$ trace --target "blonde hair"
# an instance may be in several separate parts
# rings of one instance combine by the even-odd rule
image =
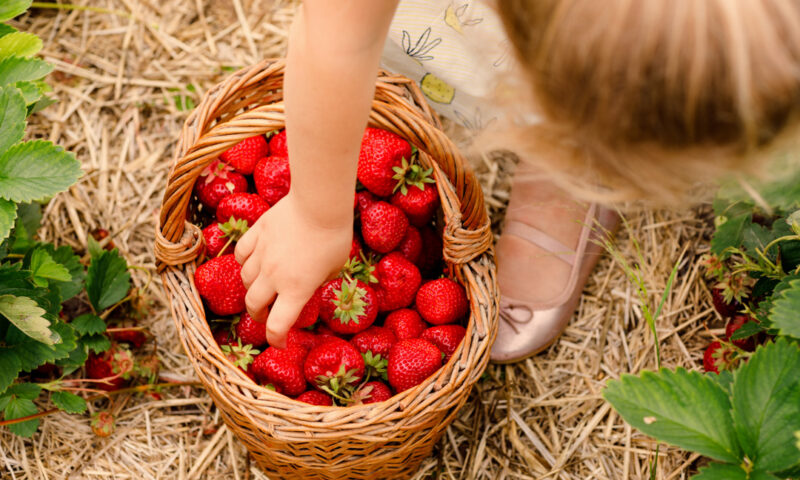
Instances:
[[[544,122],[524,128],[516,143],[526,156],[552,171],[559,171],[563,183],[593,184],[592,193],[610,200],[650,197],[672,202],[699,180],[712,179],[728,171],[756,171],[764,152],[794,131],[800,109],[800,3],[796,0],[497,0],[497,7],[522,70],[532,86],[530,92]]]

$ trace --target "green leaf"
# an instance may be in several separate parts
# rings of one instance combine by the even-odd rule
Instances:
[[[11,26],[6,24],[0,23],[0,39],[4,36],[18,31],[18,30]]]
[[[706,376],[714,381],[730,396],[732,394],[733,376],[732,372],[728,370],[722,370],[719,374],[711,373],[706,373]]]
[[[778,338],[776,342],[759,347],[747,363],[735,371],[732,400],[734,425],[739,442],[746,454],[758,469],[768,471],[778,471],[794,466],[798,461],[798,452],[794,444],[794,432],[800,428],[800,347],[783,338]]]
[[[79,163],[72,154],[65,151],[49,142],[38,140],[14,145],[0,156],[0,197],[17,202],[41,201],[48,197],[65,190],[70,186],[75,183],[82,173]]]
[[[0,23],[11,19],[23,13],[31,6],[32,0],[4,0],[0,5]]]
[[[17,208],[16,204],[8,200],[0,199],[0,243],[9,236],[12,227],[17,216]]]
[[[11,349],[16,353],[20,360],[22,371],[31,371],[39,366],[49,362],[54,362],[60,359],[69,357],[70,353],[78,346],[75,336],[75,333],[71,326],[62,322],[55,322],[51,328],[54,331],[60,336],[62,341],[53,346],[49,346],[31,339],[20,332],[14,327],[9,327],[9,331],[6,336],[7,341]]]
[[[774,236],[772,232],[768,229],[759,224],[750,222],[751,223],[746,223],[742,231],[742,245],[746,251],[754,256],[755,256],[756,247],[763,252],[765,247],[773,240]],[[774,260],[776,251],[771,249],[768,253],[768,256]]]
[[[12,85],[21,91],[26,106],[33,104],[42,98],[44,93],[41,82],[25,81],[15,83]],[[26,111],[27,114],[31,113]]]
[[[80,343],[88,349],[96,353],[101,353],[107,350],[111,347],[111,343],[109,339],[105,335],[101,334],[91,335],[85,336],[80,339]]]
[[[17,396],[17,397],[32,400],[36,400],[41,392],[41,387],[34,383],[29,383],[25,382],[16,384],[9,388],[6,393]]]
[[[0,347],[0,393],[4,392],[8,387],[16,378],[21,370],[20,360],[16,354],[12,349]]]
[[[35,340],[48,345],[53,345],[60,338],[49,329],[50,323],[44,316],[46,311],[40,307],[33,299],[11,295],[0,295],[0,314],[5,317],[21,331]]]
[[[728,257],[729,253],[724,251],[728,248],[740,246],[742,242],[745,228],[752,224],[750,213],[728,218],[725,222],[718,226],[711,240],[711,252],[724,259]]]
[[[36,203],[25,203],[17,205],[17,220],[12,235],[12,252],[16,253],[23,254],[35,245],[35,236],[41,224],[42,217],[40,204]]]
[[[12,57],[0,60],[0,86],[14,84],[18,82],[38,80],[44,77],[53,70],[53,66],[43,60],[36,58]]]
[[[742,325],[731,335],[730,340],[736,340],[745,339],[750,337],[759,333],[763,330],[762,326],[758,323],[754,321],[748,321]]]
[[[89,299],[97,312],[104,310],[124,298],[130,287],[130,275],[127,270],[127,263],[118,253],[116,249],[109,251],[105,251],[93,257],[87,273],[86,286]]]
[[[48,287],[48,280],[53,280],[61,282],[67,282],[73,279],[66,267],[54,261],[51,255],[45,250],[41,248],[37,248],[32,253],[30,263],[30,267],[35,283],[40,286],[44,287]]]
[[[52,105],[58,102],[54,99],[48,96],[43,96],[32,105],[29,105],[29,112],[28,110],[29,115],[36,113],[51,105]]]
[[[38,410],[33,401],[23,398],[12,397],[4,410],[4,416],[5,420],[12,420],[36,414]],[[38,428],[39,424],[39,419],[34,419],[10,425],[8,427],[11,432],[22,437],[29,437],[33,435]]]
[[[104,250],[94,238],[90,236],[88,239],[88,251],[93,262],[103,254]]]
[[[737,443],[730,412],[730,401],[723,388],[707,377],[697,372],[689,372],[679,367],[676,371],[661,369],[658,373],[645,371],[638,377],[626,374],[619,380],[609,382],[603,395],[626,421],[646,434],[668,443],[723,461],[738,463],[741,459],[741,449]]]
[[[68,392],[57,391],[52,393],[51,398],[52,402],[60,409],[68,413],[82,413],[86,411],[87,407],[86,402],[82,397]]]
[[[0,37],[0,59],[4,59],[12,56],[29,57],[38,53],[42,47],[42,41],[36,35],[22,32],[16,32]]]
[[[73,297],[82,291],[86,272],[84,267],[80,262],[80,257],[75,254],[69,246],[62,246],[57,249],[51,244],[46,244],[42,247],[50,254],[54,261],[64,266],[69,273],[70,277],[69,281],[63,282],[52,282],[51,285],[58,289],[62,301],[65,301]]]
[[[708,464],[708,466],[701,468],[698,474],[691,477],[692,480],[748,480],[747,472],[738,465],[715,463]]]
[[[98,316],[93,314],[84,314],[74,319],[71,323],[72,327],[81,335],[91,335],[101,333],[106,330],[106,324],[104,320]]]
[[[21,91],[13,86],[0,87],[0,125],[4,125],[0,132],[0,152],[4,152],[12,145],[22,140],[26,123],[26,103]]]
[[[770,313],[770,322],[773,328],[779,329],[780,333],[785,336],[789,336],[800,339],[800,279],[794,279],[788,283],[788,288],[782,289],[777,295],[773,297]]]

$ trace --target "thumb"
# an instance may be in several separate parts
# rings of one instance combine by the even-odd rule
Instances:
[[[266,323],[266,333],[269,345],[279,348],[285,348],[287,334],[296,321],[305,303],[302,296],[293,296],[286,294],[279,294],[269,313]]]

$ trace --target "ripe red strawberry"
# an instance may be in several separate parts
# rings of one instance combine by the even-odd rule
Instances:
[[[394,168],[401,167],[403,159],[411,159],[412,149],[408,142],[397,135],[387,131],[370,127],[366,129],[362,140],[357,173],[358,180],[371,192],[377,196],[386,197],[392,194],[397,183]]]
[[[294,396],[299,395],[307,389],[301,362],[306,353],[304,348],[295,346],[282,349],[269,347],[257,356],[253,363],[251,370],[262,385],[270,384],[275,387],[276,391],[288,396]]]
[[[420,165],[403,161],[401,167],[395,168],[397,184],[390,202],[404,211],[413,225],[422,226],[430,222],[435,211],[439,206],[440,202],[438,192],[435,186],[435,182],[431,176],[432,169],[424,170]]]
[[[218,315],[233,315],[244,311],[246,307],[245,302],[246,289],[241,278],[241,267],[235,259],[233,254],[213,258],[198,267],[195,273],[195,284],[200,295],[205,301],[211,311]]]
[[[349,256],[349,260],[356,260],[360,259],[363,249],[362,245],[358,238],[354,233],[352,240],[351,249]]]
[[[742,307],[740,303],[734,300],[730,303],[725,300],[722,288],[714,288],[711,290],[712,296],[712,301],[715,309],[724,317],[733,317]]]
[[[421,317],[433,325],[441,325],[455,322],[465,316],[469,310],[469,304],[463,287],[455,281],[445,278],[430,281],[421,286],[416,296],[416,307]]]
[[[140,348],[146,341],[147,337],[144,331],[133,329],[125,329],[116,331],[109,332],[112,340],[117,343],[128,343],[134,348]]]
[[[397,248],[397,249],[407,260],[416,265],[420,259],[422,252],[423,245],[422,244],[422,238],[419,231],[414,226],[409,226],[403,239]]]
[[[353,345],[342,339],[330,340],[312,349],[306,358],[304,366],[305,379],[316,388],[337,395],[344,393],[356,386],[361,380],[364,374],[365,366],[363,358]]]
[[[387,253],[393,250],[400,244],[404,237],[409,226],[408,220],[400,209],[386,202],[381,201],[375,203],[361,214],[362,235],[367,246],[380,253]]]
[[[256,189],[258,193],[269,205],[273,206],[290,191],[290,165],[287,157],[275,156],[271,156],[262,159],[258,162],[253,173],[253,177]]]
[[[315,334],[308,330],[299,328],[291,328],[287,334],[286,347],[301,347],[309,351],[320,343],[320,339]]]
[[[248,227],[252,227],[261,215],[269,209],[270,205],[266,203],[263,199],[256,194],[244,193],[234,193],[220,200],[217,210],[217,220],[221,223],[226,223],[232,217],[238,220],[246,220]]]
[[[356,393],[354,396],[355,403],[358,404],[360,403],[365,404],[377,403],[385,401],[392,397],[392,393],[389,387],[384,383],[380,381],[370,381],[362,386]]]
[[[257,348],[267,344],[266,329],[266,323],[256,321],[246,312],[241,315],[239,320],[235,325],[236,334],[242,344],[247,345],[251,345]]]
[[[320,322],[315,326],[314,332],[317,338],[317,345],[324,343],[332,339],[339,339],[335,332],[332,331],[324,322]]]
[[[230,165],[239,172],[245,175],[249,175],[253,173],[256,164],[261,158],[266,157],[269,153],[269,147],[265,138],[261,135],[257,135],[246,139],[240,142],[220,155],[220,159]]]
[[[757,322],[757,320],[747,315],[737,315],[731,320],[730,320],[726,326],[724,338],[745,351],[753,351],[755,348],[755,336],[751,336],[747,338],[734,340],[730,340],[731,336],[741,327],[746,323],[751,322]]]
[[[90,352],[85,364],[86,374],[87,378],[98,380],[107,379],[103,382],[94,384],[97,388],[108,391],[117,390],[123,386],[129,378],[134,366],[133,356],[128,349],[117,344],[113,344],[111,348],[101,353]]]
[[[441,271],[441,264],[443,257],[442,253],[443,247],[441,238],[436,231],[431,226],[427,226],[420,229],[420,234],[422,241],[422,250],[417,264],[420,270],[423,275],[439,274]]]
[[[442,325],[429,328],[422,333],[420,338],[427,340],[436,345],[439,350],[445,354],[445,363],[451,358],[463,339],[466,333],[466,329],[460,325],[449,324],[451,325]]]
[[[225,254],[230,254],[234,253],[234,242],[238,241],[244,233],[249,229],[246,220],[240,220],[232,219],[225,223],[212,223],[202,230],[206,246],[206,256],[210,258]]]
[[[389,356],[388,369],[388,380],[392,387],[399,393],[420,384],[441,367],[443,354],[435,345],[429,341],[419,338],[398,341],[392,348]]]
[[[269,144],[269,151],[270,155],[277,156],[281,156],[288,157],[288,147],[287,142],[286,131],[285,129],[270,137]]]
[[[418,313],[411,309],[402,309],[391,312],[385,319],[384,326],[392,331],[398,340],[414,338],[419,338],[427,326]]]
[[[373,289],[360,280],[339,278],[328,282],[322,286],[320,317],[333,332],[340,334],[353,334],[365,330],[374,322],[378,312],[378,301]]]
[[[217,159],[216,159],[202,171],[194,185],[194,193],[199,197],[203,189],[214,180],[220,176],[224,177],[229,173],[234,171],[233,167]]]
[[[254,356],[259,354],[259,350],[255,349],[251,345],[243,344],[240,340],[237,344],[231,345],[223,345],[221,348],[226,357],[232,362],[234,366],[238,367],[250,377],[253,373],[248,371],[254,360]]]
[[[373,355],[380,355],[384,358],[388,358],[389,351],[393,345],[397,342],[397,338],[394,334],[391,329],[385,327],[373,326],[355,335],[350,341],[360,353],[365,354],[370,351]]]
[[[356,197],[355,201],[359,213],[362,213],[378,201],[373,194],[366,190],[363,190],[356,193],[355,197]]]
[[[246,178],[241,174],[234,172],[227,172],[222,175],[216,176],[198,192],[198,197],[202,204],[213,210],[216,209],[220,201],[227,196],[233,193],[237,193],[247,192],[248,186]]]
[[[297,400],[308,404],[322,406],[333,406],[333,401],[332,397],[323,392],[316,390],[309,390],[299,395],[296,399]]]
[[[703,357],[703,364],[705,372],[711,372],[719,374],[721,370],[727,370],[731,369],[736,359],[736,353],[732,348],[717,341],[712,341],[705,351]]]
[[[296,328],[306,328],[312,326],[318,320],[322,298],[322,289],[318,288],[304,306],[293,326]]]
[[[421,283],[421,276],[417,267],[409,261],[399,252],[392,252],[381,259],[377,266],[375,273],[378,283],[375,289],[378,299],[379,312],[395,310],[409,306],[413,301]]]
[[[235,336],[229,329],[225,328],[221,328],[213,332],[213,337],[217,344],[221,346],[228,345],[233,345],[237,343]]]

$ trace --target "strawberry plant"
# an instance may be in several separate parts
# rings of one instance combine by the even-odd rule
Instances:
[[[699,480],[756,480],[800,478],[800,364],[800,204],[800,179],[795,176],[761,188],[753,201],[734,187],[723,187],[714,203],[716,230],[711,242],[711,253],[702,259],[715,307],[721,317],[729,319],[725,336],[712,342],[704,356],[704,373],[682,369],[646,371],[636,376],[626,374],[608,384],[603,395],[626,421],[644,433],[657,439],[706,456],[713,460],[692,478]]]

